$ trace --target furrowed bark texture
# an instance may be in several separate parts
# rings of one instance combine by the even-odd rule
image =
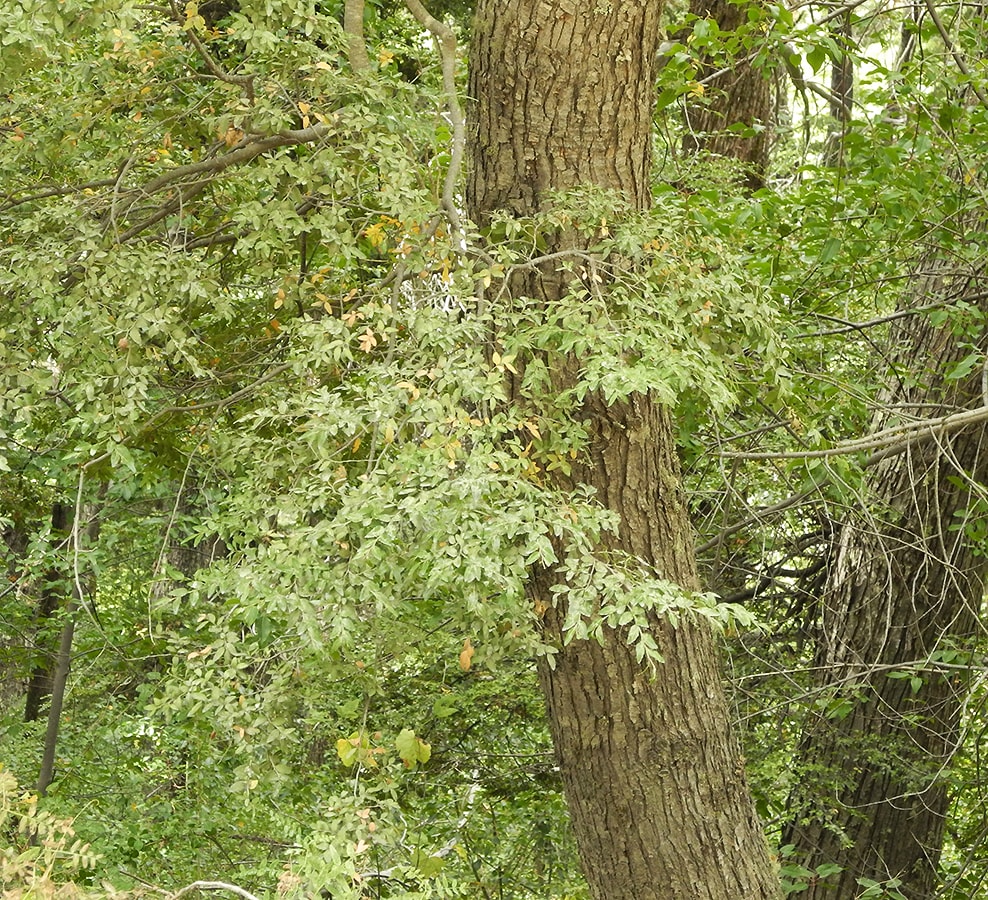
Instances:
[[[593,896],[599,900],[754,900],[778,896],[778,885],[749,796],[742,757],[732,734],[714,638],[708,627],[681,620],[677,629],[656,620],[652,627],[665,659],[655,677],[638,663],[623,635],[606,631],[603,644],[578,640],[563,646],[560,628],[564,610],[549,606],[544,618],[547,641],[559,647],[554,668],[544,663],[539,667],[554,743],[583,865]],[[541,209],[548,191],[590,183],[618,190],[637,208],[647,207],[653,71],[660,7],[647,1],[590,3],[480,0],[471,55],[470,97],[474,99],[468,201],[472,218],[483,225],[497,209],[524,216]],[[561,487],[592,484],[602,502],[620,514],[622,525],[611,546],[633,555],[689,590],[697,587],[694,554],[669,413],[650,396],[638,395],[610,404],[591,393],[576,415],[590,423],[591,446]],[[549,305],[564,287],[564,277],[553,265],[516,288]],[[554,366],[555,387],[562,390],[577,378],[581,361],[571,355]],[[536,601],[550,602],[554,573],[533,572],[530,589]]]
[[[753,191],[763,187],[768,163],[771,138],[770,124],[773,110],[772,83],[770,73],[753,65],[750,59],[739,58],[725,71],[721,72],[717,63],[709,63],[699,74],[705,78],[718,73],[705,86],[705,103],[687,103],[683,149],[688,152],[704,152],[740,162],[743,166],[743,182],[746,188]],[[690,14],[715,20],[721,33],[733,32],[747,22],[747,6],[730,0],[690,0]],[[728,129],[739,124],[753,128],[753,133],[747,136]]]
[[[810,900],[856,896],[862,890],[857,879],[902,879],[898,890],[910,900],[927,900],[934,896],[948,801],[949,765],[959,738],[959,718],[966,691],[966,676],[955,669],[939,669],[930,656],[949,649],[968,649],[977,634],[988,563],[966,531],[988,475],[988,440],[981,425],[916,446],[877,465],[865,486],[874,513],[844,524],[837,558],[823,597],[822,639],[817,662],[825,681],[854,704],[845,718],[818,718],[807,727],[794,769],[802,782],[790,800],[791,821],[783,842],[795,843],[798,861],[809,868],[832,862],[845,867],[841,874],[812,885],[802,896]],[[963,380],[945,378],[971,350],[970,337],[957,339],[948,327],[936,328],[923,316],[900,319],[890,335],[899,379],[889,391],[878,429],[906,416],[931,417],[983,405],[982,364]],[[933,262],[916,284],[912,298],[917,305],[933,300],[985,296],[981,278],[958,279],[945,264]],[[918,690],[907,678],[889,678],[889,672],[907,674],[910,663],[920,663]],[[982,333],[974,339],[983,353],[988,342]]]

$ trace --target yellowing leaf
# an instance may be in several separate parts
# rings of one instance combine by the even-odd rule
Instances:
[[[365,331],[358,339],[359,348],[365,353],[369,353],[378,343],[377,339],[372,329],[368,326]]]
[[[526,420],[524,423],[524,427],[537,439],[541,439],[541,435],[537,425],[534,421],[530,420]]]
[[[402,729],[395,742],[396,748],[407,769],[414,769],[417,763],[427,763],[431,755],[431,746],[420,738],[416,736],[414,731],[410,729]]]
[[[348,767],[353,766],[357,760],[358,748],[351,743],[351,741],[345,738],[339,738],[336,743],[337,754],[343,764]]]
[[[459,666],[463,672],[467,672],[471,669],[472,659],[475,653],[475,649],[472,644],[469,638],[466,638],[464,642],[463,647],[459,656]]]
[[[385,226],[379,222],[368,227],[363,231],[364,235],[372,245],[376,249],[381,247],[387,237]]]

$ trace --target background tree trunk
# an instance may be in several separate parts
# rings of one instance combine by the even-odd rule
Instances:
[[[565,611],[549,607],[544,620],[547,640],[560,648],[553,667],[543,661],[540,670],[556,752],[585,873],[594,898],[732,900],[776,897],[780,891],[748,793],[743,761],[731,730],[713,634],[704,624],[654,622],[655,637],[666,660],[655,677],[639,664],[623,633],[605,632],[603,644],[578,640],[563,646],[559,627]],[[526,0],[480,0],[471,55],[470,97],[474,98],[468,202],[473,219],[483,225],[495,209],[526,216],[542,208],[546,192],[591,183],[616,190],[639,209],[649,205],[652,87],[660,5],[643,1],[584,5]],[[592,484],[602,502],[620,514],[622,524],[613,546],[638,557],[688,590],[697,587],[691,528],[684,504],[670,416],[652,397],[637,395],[611,405],[591,394],[578,414],[590,421],[591,447],[572,472],[571,483]],[[549,302],[564,286],[556,270],[545,270],[526,287]],[[535,572],[530,587],[536,598],[548,602],[552,573]],[[559,387],[572,382],[580,361],[571,357],[556,375]]]
[[[35,661],[26,688],[24,708],[24,721],[29,722],[39,719],[44,704],[51,695],[57,658],[56,646],[51,621],[57,611],[66,605],[70,593],[67,572],[54,560],[44,578],[44,582],[39,595],[34,636],[34,647]],[[52,506],[51,525],[51,552],[57,560],[64,560],[64,548],[68,538],[73,511],[70,505],[56,501]]]
[[[836,167],[841,165],[843,161],[845,140],[852,120],[852,113],[854,78],[854,67],[851,52],[853,44],[852,19],[849,10],[836,19],[832,25],[831,31],[836,45],[844,51],[839,58],[831,60],[831,92],[830,115],[832,120],[829,126],[824,148],[824,164]]]
[[[859,878],[902,880],[899,890],[910,900],[933,897],[946,817],[949,764],[959,738],[959,715],[966,688],[964,674],[938,665],[938,653],[970,647],[978,626],[988,562],[963,527],[984,510],[982,485],[988,476],[988,449],[982,424],[956,433],[927,440],[885,460],[870,471],[864,492],[873,510],[844,523],[838,554],[822,599],[822,632],[816,665],[822,668],[821,683],[836,686],[829,712],[809,722],[796,759],[797,787],[790,800],[790,820],[784,842],[796,845],[797,861],[811,869],[823,863],[839,863],[845,871],[810,887],[803,898],[856,897]],[[883,404],[876,429],[910,417],[933,417],[983,405],[981,356],[969,376],[951,380],[953,370],[971,351],[970,339],[958,339],[950,324],[937,328],[923,315],[899,319],[890,335],[896,381]],[[955,265],[931,261],[913,289],[913,305],[987,296],[981,277],[958,278]],[[983,333],[975,338],[982,355],[988,342]]]
[[[771,121],[773,109],[772,82],[769,72],[752,64],[750,58],[738,58],[727,68],[711,60],[699,73],[700,78],[713,77],[705,84],[704,101],[687,103],[684,127],[683,149],[688,152],[703,152],[741,162],[743,168],[743,182],[746,188],[753,191],[763,186],[768,165],[771,140]],[[698,17],[714,19],[721,33],[732,32],[747,23],[747,5],[727,0],[691,0],[690,13]],[[730,126],[740,125],[750,128],[750,132],[729,131]]]

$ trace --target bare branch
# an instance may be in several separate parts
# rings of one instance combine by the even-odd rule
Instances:
[[[968,426],[988,420],[988,405],[940,417],[899,424],[864,437],[840,443],[826,449],[800,451],[762,452],[727,451],[717,454],[723,458],[750,460],[792,460],[825,459],[854,454],[866,451],[882,451],[884,456],[904,451],[913,445]]]
[[[721,458],[770,460],[789,459],[832,458],[871,449],[875,450],[862,464],[862,468],[872,468],[884,459],[906,451],[918,443],[936,439],[946,433],[988,420],[988,405],[973,410],[969,410],[934,419],[923,420],[879,431],[868,437],[840,444],[828,450],[781,453],[734,453],[726,452],[718,454]],[[824,471],[816,476],[814,488],[796,493],[774,504],[754,511],[743,519],[723,529],[696,549],[697,555],[712,550],[726,539],[747,528],[803,503],[832,481],[832,475]]]
[[[463,228],[459,213],[455,203],[455,191],[465,151],[466,130],[464,113],[458,98],[455,76],[456,38],[452,29],[432,16],[419,0],[405,0],[405,4],[416,20],[432,33],[437,41],[442,63],[443,91],[452,126],[452,141],[450,162],[445,179],[442,197],[442,205],[451,226],[458,237],[462,240]]]
[[[224,891],[233,893],[247,900],[258,900],[257,897],[246,890],[238,886],[222,882],[212,881],[198,881],[190,884],[171,895],[171,900],[177,900],[186,894],[195,891]]]
[[[890,314],[861,322],[852,322],[836,317],[823,314],[816,314],[818,318],[833,322],[840,323],[841,327],[813,332],[805,332],[795,335],[797,339],[815,338],[838,335],[856,331],[861,331],[920,313],[941,308],[943,304],[937,303],[906,309],[902,309]]]

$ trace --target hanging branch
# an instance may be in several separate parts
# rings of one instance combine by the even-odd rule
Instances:
[[[455,203],[455,190],[465,150],[466,130],[464,114],[458,98],[455,77],[455,62],[456,38],[452,29],[432,16],[419,0],[405,0],[405,4],[416,20],[436,38],[442,62],[443,93],[452,126],[452,138],[451,157],[444,184],[442,196],[442,207],[458,241],[463,241],[463,229],[460,215]]]
[[[358,73],[366,71],[370,68],[370,61],[367,53],[363,29],[364,11],[364,0],[346,0],[344,7],[343,26],[347,41],[347,53],[352,70]]]
[[[944,43],[954,60],[959,70],[968,80],[971,88],[984,108],[988,110],[988,95],[980,85],[974,79],[962,52],[956,48],[940,17],[932,0],[925,0],[926,8]]]

